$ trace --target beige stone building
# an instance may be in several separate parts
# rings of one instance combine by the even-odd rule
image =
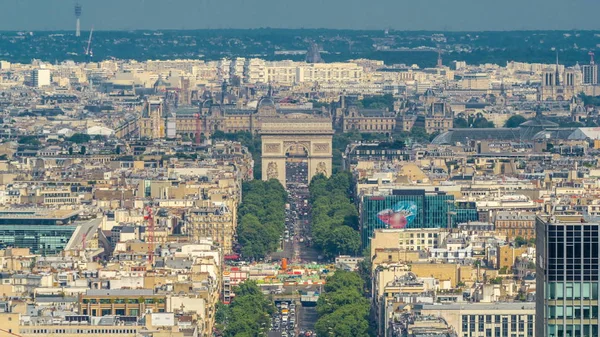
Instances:
[[[222,248],[225,254],[231,253],[233,246],[233,237],[236,231],[237,222],[232,211],[227,206],[206,202],[204,205],[187,210],[185,218],[186,226],[192,238],[196,241],[206,237],[210,238]]]
[[[506,211],[501,211],[496,214],[495,221],[495,228],[497,233],[506,237],[511,240],[517,237],[521,237],[528,240],[535,237],[535,227],[536,217],[535,213],[528,212]]]

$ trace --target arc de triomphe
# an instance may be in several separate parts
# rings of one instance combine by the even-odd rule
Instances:
[[[291,147],[303,147],[307,154],[308,166],[308,181],[310,182],[312,177],[320,173],[330,177],[332,170],[332,137],[334,132],[330,118],[318,117],[308,114],[295,113],[288,115],[263,120],[260,133],[262,144],[262,180],[277,179],[286,187],[286,161],[287,153]]]

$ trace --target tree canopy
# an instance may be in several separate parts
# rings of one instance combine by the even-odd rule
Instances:
[[[315,247],[330,257],[338,255],[356,255],[360,250],[361,243],[358,228],[359,222],[357,209],[349,197],[352,193],[353,179],[351,173],[345,171],[336,173],[329,178],[322,175],[315,176],[309,186],[309,200],[312,212],[312,224],[311,228]]]
[[[247,259],[262,259],[269,253],[277,249],[280,237],[284,231],[285,211],[285,203],[287,198],[287,194],[285,190],[278,180],[273,179],[268,181],[255,180],[243,183],[242,190],[242,201],[238,209],[238,213],[239,221],[237,230],[238,242],[242,247],[241,252],[243,257]]]
[[[481,114],[477,114],[476,116],[460,117],[455,117],[453,125],[455,128],[494,128],[495,126],[493,122],[489,121]]]
[[[26,145],[39,146],[41,143],[39,139],[35,136],[23,136],[18,139],[18,143],[21,144]]]
[[[91,139],[91,137],[89,135],[80,133],[75,133],[70,137],[65,140],[70,141],[77,144],[80,144],[89,142]]]
[[[275,308],[271,299],[267,298],[261,291],[254,281],[247,281],[234,288],[235,297],[229,307],[220,304],[215,318],[218,327],[223,329],[223,337],[229,337],[256,336],[262,336],[270,327],[270,317],[275,312]]]
[[[392,94],[386,94],[384,95],[367,96],[360,100],[357,105],[369,109],[386,109],[386,108],[390,111],[394,111],[394,102],[395,100]]]
[[[368,319],[370,306],[368,300],[362,296],[362,292],[364,284],[360,276],[356,273],[341,270],[337,270],[335,274],[327,278],[325,289],[325,293],[320,296],[317,305],[317,311],[319,318],[315,325],[315,329],[318,335],[346,337],[347,336],[357,336],[361,337],[369,335],[369,323]]]
[[[515,128],[526,121],[528,120],[524,117],[520,115],[513,115],[505,122],[504,127],[509,128]]]

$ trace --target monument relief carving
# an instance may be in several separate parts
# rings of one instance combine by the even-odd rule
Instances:
[[[278,153],[281,151],[280,148],[280,144],[276,143],[267,143],[269,144],[265,144],[265,152],[274,153]]]
[[[314,152],[317,153],[327,153],[329,150],[329,144],[327,143],[318,143],[314,144]]]
[[[317,165],[316,170],[316,174],[320,174],[327,175],[327,171],[326,164],[325,162],[319,162]]]
[[[268,180],[273,179],[278,179],[278,168],[276,163],[275,162],[271,162],[268,164],[267,171],[267,178]]]

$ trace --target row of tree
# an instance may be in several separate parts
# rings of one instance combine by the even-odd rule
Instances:
[[[326,284],[324,288],[325,292],[320,296],[317,305],[317,311],[319,318],[315,325],[315,329],[318,336],[324,336],[345,337],[349,336],[364,337],[369,336],[369,315],[370,307],[369,302],[362,294],[364,286],[363,280],[357,273],[339,270],[335,274],[327,278]]]
[[[268,181],[255,180],[243,183],[242,190],[242,201],[238,209],[238,216],[239,220],[237,230],[237,234],[238,242],[241,246],[241,250],[242,256],[246,259],[256,260],[264,258],[267,254],[276,250],[279,244],[280,238],[285,228],[285,203],[287,199],[287,193],[281,184],[278,180],[273,179]]]
[[[235,296],[229,306],[221,304],[218,305],[215,321],[216,321],[217,334],[226,337],[241,337],[264,336],[270,327],[270,317],[274,314],[275,310],[272,299],[266,297],[254,281],[246,281],[234,289]]]
[[[350,197],[352,195],[353,179],[351,173],[346,171],[334,173],[329,179],[322,175],[318,175],[313,178],[309,186],[309,199],[312,215],[312,224],[311,228],[314,246],[322,251],[326,256],[331,257],[338,255],[355,255],[359,253],[361,244],[359,232],[358,212]]]
[[[493,122],[489,121],[483,116],[470,116],[466,117],[458,117],[454,119],[453,127],[456,128],[494,128],[495,126]]]

